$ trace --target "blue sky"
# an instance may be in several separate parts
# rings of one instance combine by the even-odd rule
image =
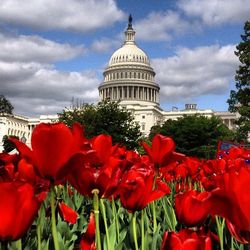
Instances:
[[[0,94],[4,94],[14,105],[16,113],[31,116],[38,116],[42,114],[54,114],[69,106],[73,97],[82,101],[93,103],[98,102],[98,94],[97,87],[102,81],[102,74],[113,52],[122,46],[129,13],[133,15],[133,26],[136,32],[136,44],[146,52],[156,73],[156,80],[161,88],[160,104],[163,109],[170,110],[173,105],[183,110],[185,103],[197,103],[200,109],[212,109],[216,111],[225,111],[228,107],[226,101],[230,95],[230,90],[234,88],[234,75],[239,63],[238,58],[234,55],[235,45],[239,43],[245,21],[249,19],[250,7],[249,0],[133,0],[39,0],[33,1],[1,0],[0,5]]]

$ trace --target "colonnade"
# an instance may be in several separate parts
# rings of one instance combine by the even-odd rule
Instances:
[[[155,102],[158,103],[159,101],[159,92],[157,89],[149,87],[137,86],[131,86],[127,85],[127,86],[104,87],[100,90],[100,96],[102,100],[109,98],[112,100],[117,100],[122,99],[120,100],[129,99],[134,100],[134,99],[138,100]]]

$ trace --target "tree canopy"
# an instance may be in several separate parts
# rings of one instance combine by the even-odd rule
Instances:
[[[59,116],[59,121],[63,122],[67,125],[71,127],[74,122],[78,122],[84,126],[85,133],[86,137],[90,138],[99,134],[107,134],[112,136],[113,143],[118,143],[125,146],[129,149],[133,149],[138,147],[138,141],[141,137],[140,126],[135,122],[132,114],[128,111],[120,107],[119,102],[115,102],[107,100],[100,102],[96,105],[92,104],[85,104],[80,107],[76,107],[69,109],[63,110],[63,112],[58,114]]]
[[[236,125],[238,125],[237,136],[238,140],[246,140],[250,131],[250,87],[249,89],[250,83],[250,21],[247,21],[244,26],[244,33],[245,34],[241,35],[242,40],[236,47],[235,55],[237,56],[240,62],[239,68],[236,72],[235,78],[236,84],[235,83],[236,90],[231,90],[230,97],[227,101],[229,105],[229,111],[235,112],[239,112],[239,119],[236,120]]]
[[[4,135],[2,140],[3,144],[3,149],[4,149],[3,151],[7,153],[8,153],[15,149],[16,148],[15,145],[8,139],[11,137],[18,139],[20,138],[17,136],[12,136]]]
[[[204,116],[196,115],[190,115],[181,117],[176,120],[167,120],[161,125],[151,127],[150,139],[157,133],[171,137],[175,141],[176,145],[176,151],[183,153],[189,156],[196,156],[202,158],[214,158],[217,146],[219,140],[233,140],[234,133],[225,126],[222,122],[220,118],[213,116],[210,118]]]
[[[3,95],[0,95],[0,113],[5,113],[12,114],[13,109],[14,109],[12,105],[8,99]]]

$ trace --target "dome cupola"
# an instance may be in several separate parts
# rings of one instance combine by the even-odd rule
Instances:
[[[125,40],[121,48],[117,49],[110,58],[108,65],[103,74],[104,76],[104,80],[99,87],[99,93],[101,100],[108,98],[112,100],[120,100],[122,105],[138,104],[143,105],[159,105],[159,86],[155,82],[155,73],[150,64],[149,58],[145,52],[136,45],[135,40],[135,32],[132,26],[132,17],[130,14],[128,21],[128,25],[125,34]]]
[[[148,57],[145,52],[136,45],[135,40],[135,31],[133,30],[132,23],[132,18],[130,14],[129,19],[129,21],[128,26],[125,32],[125,40],[123,46],[114,52],[109,61],[109,66],[122,63],[140,63],[144,64],[149,65],[149,61]]]

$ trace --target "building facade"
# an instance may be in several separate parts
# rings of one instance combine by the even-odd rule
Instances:
[[[2,152],[3,148],[3,138],[5,135],[10,136],[17,136],[20,140],[24,142],[29,146],[31,146],[31,136],[32,132],[36,125],[40,123],[50,123],[55,122],[59,119],[57,115],[42,115],[38,118],[32,118],[24,116],[22,116],[14,114],[0,114],[0,152]]]

